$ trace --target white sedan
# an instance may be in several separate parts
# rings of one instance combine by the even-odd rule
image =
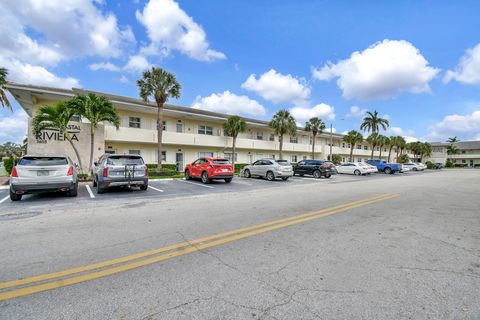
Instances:
[[[339,174],[346,174],[363,175],[373,173],[378,171],[378,169],[374,166],[372,166],[366,163],[360,162],[348,162],[337,166],[337,170]]]
[[[425,170],[425,168],[422,164],[422,166],[416,163],[403,163],[402,165],[402,169],[410,169],[407,171],[421,171]]]

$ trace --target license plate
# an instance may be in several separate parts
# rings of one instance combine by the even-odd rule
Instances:
[[[222,172],[228,172],[230,170],[226,169],[222,169]]]
[[[41,171],[37,171],[37,176],[47,176],[49,175],[49,171],[43,170]]]

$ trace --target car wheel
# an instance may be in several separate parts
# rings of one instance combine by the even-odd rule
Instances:
[[[358,169],[354,171],[354,175],[358,175],[357,176],[361,175],[360,169],[359,171]]]
[[[275,178],[274,173],[270,171],[269,170],[266,174],[266,179],[269,181],[273,181]]]
[[[384,173],[389,174],[393,173],[392,172],[392,169],[388,167],[384,169]]]
[[[192,178],[189,172],[189,170],[186,170],[185,173],[185,180],[191,180]]]
[[[21,194],[17,194],[15,193],[10,189],[9,193],[11,201],[20,201],[22,199],[22,195]]]
[[[96,191],[97,194],[103,194],[105,192],[105,188],[101,187],[99,182],[97,182]]]
[[[414,167],[413,170],[414,171],[418,171],[418,169]]]
[[[289,177],[282,177],[281,179],[284,181],[288,180]]]
[[[223,180],[227,183],[230,183],[232,180],[232,178],[227,178]]]
[[[78,193],[78,182],[77,182],[74,187],[75,188],[70,189],[67,193],[67,196],[72,197],[76,197]]]
[[[303,177],[305,175],[303,174],[299,174],[300,177]]]
[[[313,173],[313,177],[317,179],[321,178],[321,172],[319,170],[315,170]]]
[[[205,171],[204,171],[201,176],[201,179],[202,183],[206,184],[210,183],[210,179],[208,177],[208,173]]]
[[[246,169],[244,172],[244,177],[249,178],[251,178],[251,175],[250,170]]]
[[[92,184],[93,182],[93,187],[96,187],[97,186],[97,182],[95,177],[94,176],[93,180]]]
[[[326,173],[325,175],[325,179],[326,177],[327,179],[331,177],[331,174],[330,173]]]

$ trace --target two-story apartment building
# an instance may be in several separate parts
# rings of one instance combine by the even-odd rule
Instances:
[[[162,158],[165,163],[177,164],[180,170],[188,163],[202,156],[224,157],[231,159],[234,155],[237,163],[250,163],[263,157],[278,158],[279,139],[268,125],[267,121],[245,118],[248,128],[247,132],[239,135],[236,144],[236,155],[232,154],[232,138],[224,135],[223,124],[230,115],[167,104],[164,111],[163,134],[162,140],[164,148]],[[121,123],[118,129],[107,122],[96,132],[94,158],[97,158],[104,153],[141,154],[147,163],[156,163],[157,159],[156,145],[157,141],[156,122],[157,109],[155,104],[138,99],[104,93],[94,92],[110,99],[119,112],[121,119]],[[68,99],[77,94],[92,92],[81,89],[63,89],[10,83],[6,87],[29,116],[28,143],[28,153],[52,153],[57,152],[66,153],[75,159],[73,151],[63,137],[54,131],[48,130],[37,137],[33,135],[30,124],[39,107]],[[312,135],[299,127],[296,135],[284,137],[283,150],[284,159],[295,162],[312,157]],[[315,159],[327,159],[330,152],[330,140],[332,140],[332,154],[339,154],[345,162],[349,160],[350,146],[343,141],[343,135],[324,133],[316,137]],[[69,130],[74,136],[74,142],[82,152],[82,165],[86,170],[90,149],[89,124],[83,119],[72,119]],[[365,142],[355,146],[353,160],[360,161],[370,159],[371,147]],[[381,157],[387,159],[388,151],[385,147]],[[379,156],[379,147],[376,148],[375,157]]]
[[[432,147],[432,155],[426,159],[435,163],[440,163],[445,164],[448,158],[452,159],[453,164],[459,164],[463,166],[471,167],[480,166],[480,141],[462,141],[454,143],[454,146],[459,149],[459,153],[454,155],[448,155],[447,149],[450,143],[446,143],[438,142],[431,143]]]

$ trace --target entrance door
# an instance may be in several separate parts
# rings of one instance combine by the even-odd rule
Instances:
[[[473,160],[470,160],[470,167],[474,167],[474,165]]]
[[[179,152],[177,152],[176,155],[176,163],[177,171],[179,172],[183,172],[184,166],[184,154]]]

